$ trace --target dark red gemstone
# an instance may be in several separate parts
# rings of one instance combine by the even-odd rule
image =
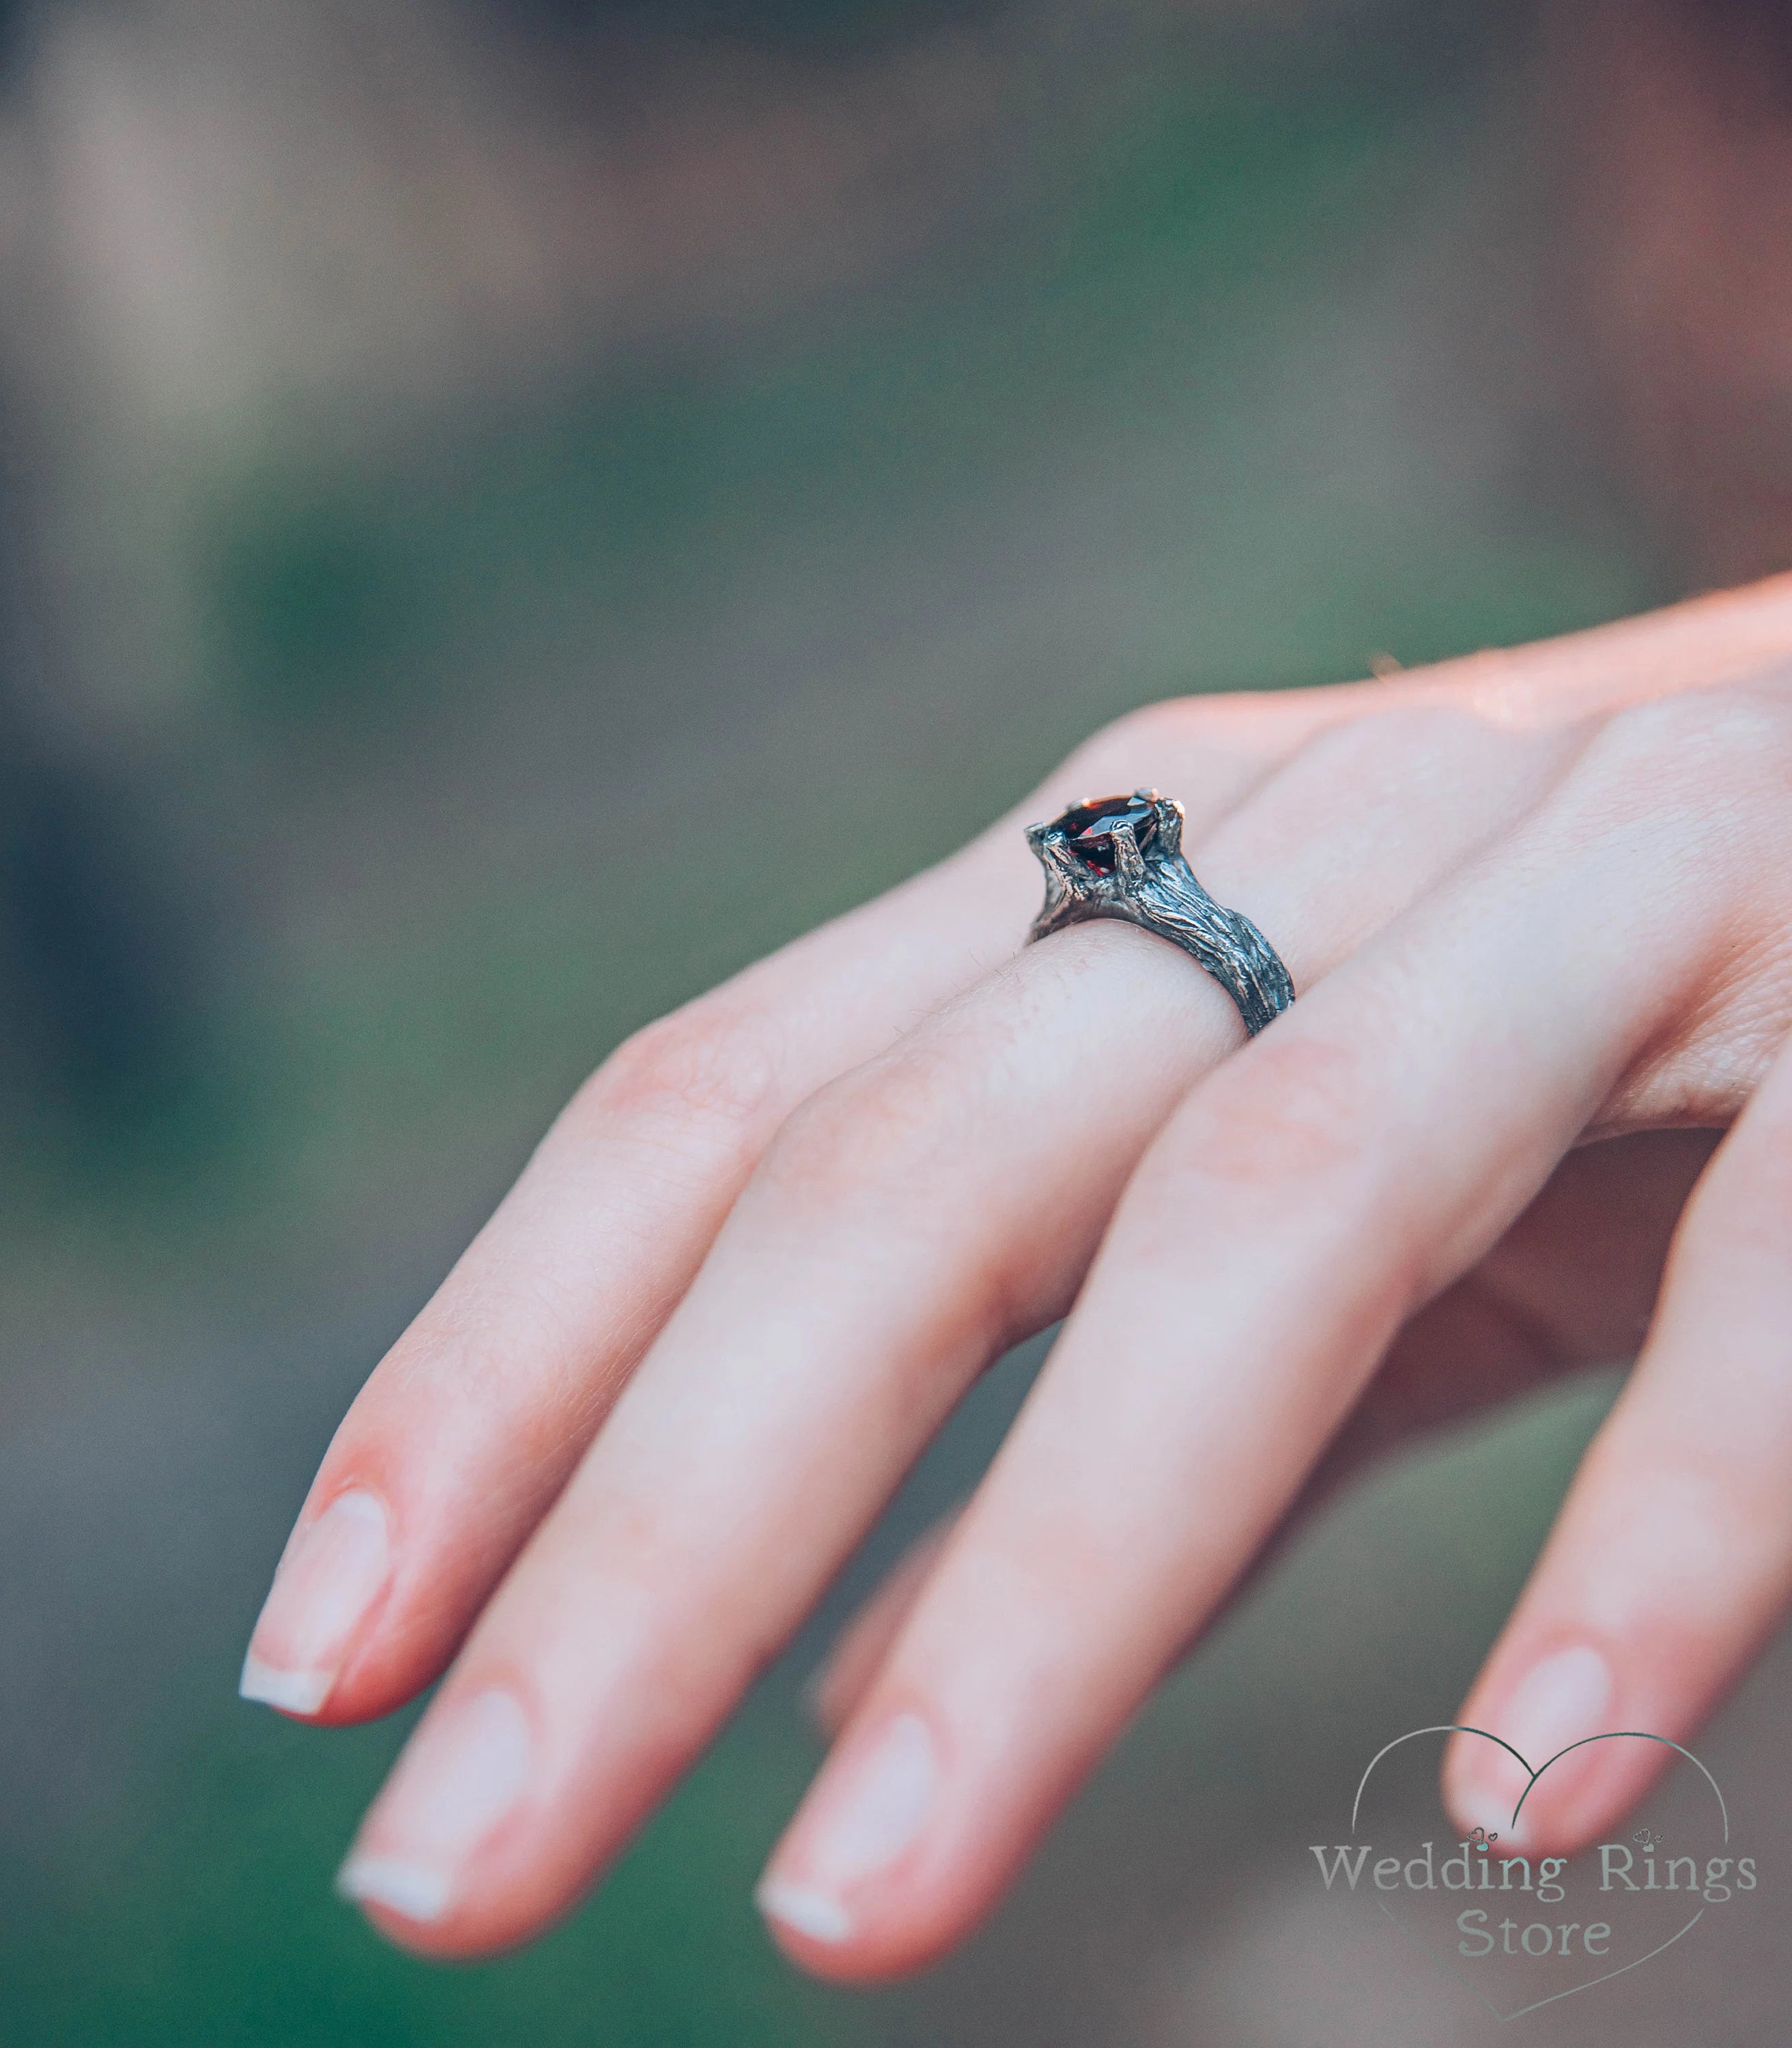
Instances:
[[[1086,866],[1101,873],[1111,873],[1116,867],[1113,833],[1117,826],[1130,826],[1142,851],[1147,850],[1158,836],[1158,813],[1150,801],[1134,796],[1114,796],[1072,807],[1055,820],[1051,828],[1053,836],[1061,834]]]

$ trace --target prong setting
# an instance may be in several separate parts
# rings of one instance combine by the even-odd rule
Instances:
[[[1130,888],[1144,881],[1147,871],[1144,855],[1140,848],[1133,827],[1124,824],[1116,825],[1111,836],[1115,856],[1115,873],[1117,883]]]
[[[1102,917],[1133,923],[1174,943],[1222,983],[1235,1003],[1247,1030],[1254,1035],[1294,1001],[1294,986],[1280,958],[1249,919],[1215,902],[1197,882],[1181,851],[1184,807],[1154,789],[1139,789],[1130,797],[1092,798],[1070,807],[1050,822],[1027,827],[1026,837],[1045,873],[1045,900],[1029,936],[1037,941],[1076,922]]]

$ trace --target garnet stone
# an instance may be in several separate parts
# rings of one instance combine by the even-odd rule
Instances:
[[[1087,867],[1100,873],[1113,873],[1116,863],[1113,833],[1117,827],[1130,826],[1142,851],[1147,850],[1156,839],[1158,823],[1155,806],[1147,799],[1134,796],[1111,796],[1068,809],[1050,828],[1054,836],[1061,835]]]

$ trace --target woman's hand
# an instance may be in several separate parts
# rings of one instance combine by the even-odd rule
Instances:
[[[752,969],[626,1044],[574,1099],[498,1212],[356,1401],[324,1460],[254,1637],[245,1692],[331,1723],[385,1713],[453,1666],[361,1831],[343,1882],[390,1934],[421,1949],[459,1954],[526,1937],[565,1906],[619,1849],[796,1627],[954,1402],[993,1357],[1062,1316],[1063,1334],[1003,1453],[962,1517],[855,1630],[827,1687],[840,1736],[761,1891],[781,1940],[813,1968],[863,1978],[923,1962],[962,1935],[1000,1893],[1065,1800],[1303,1496],[1371,1449],[1578,1363],[1643,1356],[1464,1714],[1540,1760],[1579,1735],[1627,1726],[1684,1740],[1737,1674],[1792,1592],[1792,1057],[1776,1060],[1792,1008],[1792,581],[1559,642],[1368,685],[1162,705],[1104,731],[1022,808],[954,859]],[[1248,1045],[1226,995],[1173,946],[1123,925],[1084,925],[1018,950],[1041,885],[1020,828],[1077,797],[1150,784],[1184,799],[1195,871],[1272,939],[1301,999]],[[1561,1852],[1608,1827],[1643,1788],[1656,1744],[1598,1745],[1539,1784],[1521,1832]],[[1445,1764],[1454,1816],[1508,1829],[1517,1793],[1474,1747]]]

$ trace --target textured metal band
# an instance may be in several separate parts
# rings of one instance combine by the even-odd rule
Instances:
[[[1200,886],[1181,850],[1183,808],[1151,790],[1139,790],[1136,797],[1154,805],[1158,821],[1154,844],[1142,852],[1132,831],[1123,825],[1111,834],[1116,861],[1111,875],[1094,871],[1072,851],[1064,835],[1049,824],[1029,827],[1026,836],[1046,875],[1046,901],[1028,933],[1030,943],[1077,922],[1100,917],[1132,922],[1180,947],[1225,988],[1235,1003],[1248,1033],[1255,1036],[1293,1003],[1295,991],[1287,969],[1272,946],[1248,918],[1216,902]]]

